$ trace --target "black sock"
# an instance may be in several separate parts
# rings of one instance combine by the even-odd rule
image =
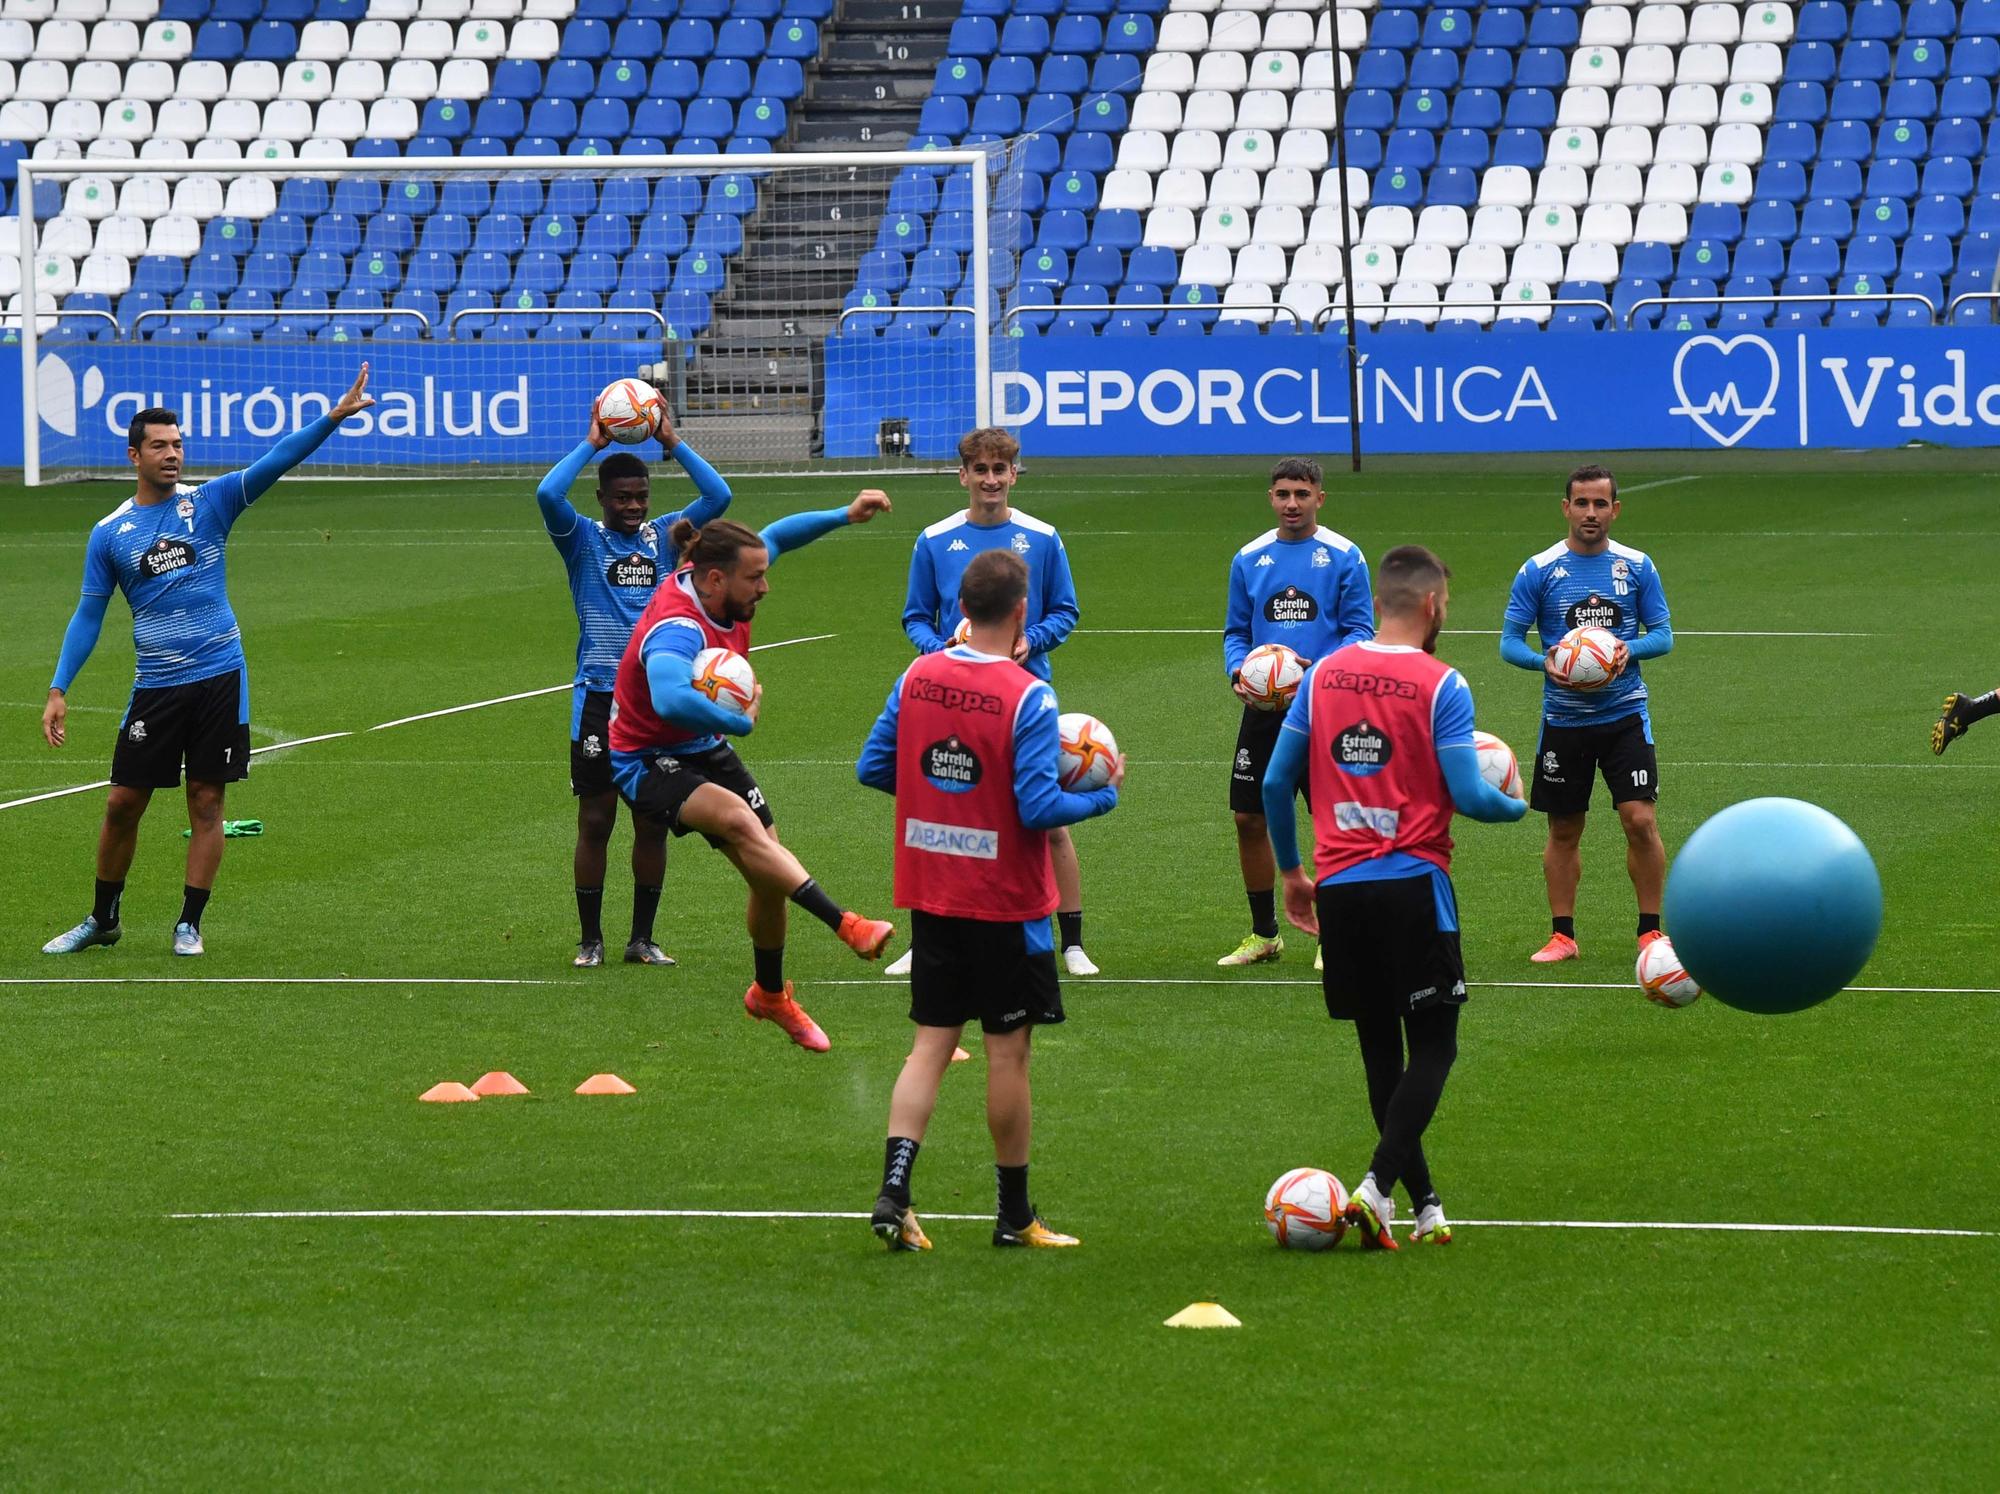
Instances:
[[[1017,1167],[996,1165],[998,1199],[997,1210],[1001,1223],[1011,1228],[1023,1228],[1034,1220],[1034,1213],[1028,1196],[1028,1166],[1024,1164]]]
[[[763,990],[774,995],[781,994],[784,988],[783,965],[784,947],[780,946],[769,949],[752,946],[756,984]]]
[[[179,921],[190,925],[198,929],[203,912],[210,898],[210,890],[184,885],[184,901]]]
[[[921,1143],[910,1138],[891,1136],[886,1141],[884,1170],[881,1192],[906,1209],[911,1203],[910,1180]]]
[[[1638,917],[1638,935],[1642,937],[1651,932],[1658,932],[1661,927],[1661,915],[1657,913],[1650,914],[1641,912]]]
[[[631,937],[632,941],[652,942],[655,918],[663,887],[634,885]]]
[[[1574,939],[1575,931],[1575,921],[1573,916],[1558,916],[1552,917],[1553,932]]]
[[[2000,712],[2000,688],[1976,697],[1960,699],[1960,719],[1968,724]]]
[[[125,885],[124,880],[109,881],[100,878],[96,880],[93,915],[100,929],[107,929],[118,925],[122,892]]]
[[[790,894],[790,901],[819,919],[837,932],[842,921],[842,910],[820,887],[815,880],[810,877]]]
[[[1252,891],[1247,893],[1251,913],[1253,933],[1262,938],[1275,938],[1279,933],[1276,912],[1275,889],[1260,892]]]
[[[1074,912],[1058,912],[1057,917],[1060,935],[1060,944],[1063,949],[1082,948],[1083,913],[1079,910]]]
[[[600,885],[592,887],[577,886],[575,892],[580,922],[580,942],[602,942],[601,916],[604,888]]]
[[[1433,1189],[1426,1192],[1420,1197],[1415,1198],[1414,1205],[1414,1212],[1420,1212],[1427,1207],[1438,1207],[1441,1211],[1441,1201],[1436,1191]]]

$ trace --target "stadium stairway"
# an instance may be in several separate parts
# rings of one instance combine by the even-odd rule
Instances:
[[[845,295],[888,207],[889,177],[881,172],[846,181],[832,171],[825,175],[779,174],[762,182],[758,210],[745,224],[745,249],[733,261],[700,357],[688,366],[678,392],[686,413],[708,432],[740,421],[769,459],[798,460],[816,454],[821,406],[819,342],[834,332]],[[806,65],[806,90],[793,118],[789,146],[816,151],[904,149],[913,138],[960,0],[840,0],[821,28],[821,55]]]

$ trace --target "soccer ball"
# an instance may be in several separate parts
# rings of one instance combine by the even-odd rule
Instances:
[[[1700,987],[1686,972],[1669,939],[1662,937],[1648,942],[1637,958],[1636,977],[1647,999],[1663,1006],[1679,1008],[1689,1005],[1702,994]]]
[[[1254,709],[1270,712],[1282,710],[1289,706],[1303,677],[1305,663],[1295,651],[1282,644],[1265,644],[1252,649],[1246,656],[1237,673],[1238,680],[1251,696],[1249,703]]]
[[[1553,652],[1552,673],[1559,682],[1570,688],[1585,691],[1601,688],[1613,678],[1615,658],[1619,640],[1606,629],[1589,626],[1573,629],[1559,640]]]
[[[740,711],[747,711],[755,695],[757,684],[753,669],[748,660],[734,651],[712,646],[699,652],[694,659],[691,684],[713,702]]]
[[[962,616],[952,633],[950,641],[954,647],[969,644],[971,627],[970,618]]]
[[[1059,752],[1058,777],[1061,787],[1068,791],[1084,792],[1103,787],[1108,783],[1119,749],[1110,730],[1100,721],[1088,714],[1072,712],[1058,716]]]
[[[607,434],[619,444],[634,444],[656,437],[665,407],[664,400],[656,388],[640,380],[628,378],[618,380],[607,386],[596,399],[595,411]]]
[[[1299,1168],[1286,1172],[1269,1188],[1264,1205],[1265,1224],[1282,1247],[1312,1251],[1324,1250],[1336,1244],[1345,1232],[1346,1193],[1337,1176],[1317,1168]]]
[[[1516,800],[1524,799],[1522,780],[1516,756],[1508,745],[1495,735],[1482,731],[1474,731],[1473,737],[1478,765],[1482,778],[1494,788]]]

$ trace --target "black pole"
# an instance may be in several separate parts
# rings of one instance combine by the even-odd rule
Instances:
[[[1356,314],[1352,268],[1352,218],[1348,195],[1345,121],[1349,94],[1342,78],[1335,0],[1327,0],[1325,12],[1329,27],[1329,49],[1336,103],[1335,136],[1339,207],[1341,216],[1341,253],[1346,320],[1346,343],[1350,416],[1351,470],[1357,474],[1362,470],[1360,365],[1356,332]]]

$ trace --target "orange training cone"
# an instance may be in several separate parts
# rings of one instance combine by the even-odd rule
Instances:
[[[615,1074],[601,1073],[592,1076],[576,1088],[575,1093],[579,1095],[620,1095],[637,1093],[634,1087]]]
[[[524,1095],[531,1092],[510,1073],[503,1071],[491,1071],[481,1076],[471,1087],[473,1094],[484,1097]]]
[[[440,1103],[455,1103],[479,1100],[480,1095],[460,1082],[446,1081],[437,1084],[419,1096],[420,1101]]]
[[[968,1051],[961,1047],[955,1046],[950,1062],[957,1063],[968,1061],[971,1056]]]

